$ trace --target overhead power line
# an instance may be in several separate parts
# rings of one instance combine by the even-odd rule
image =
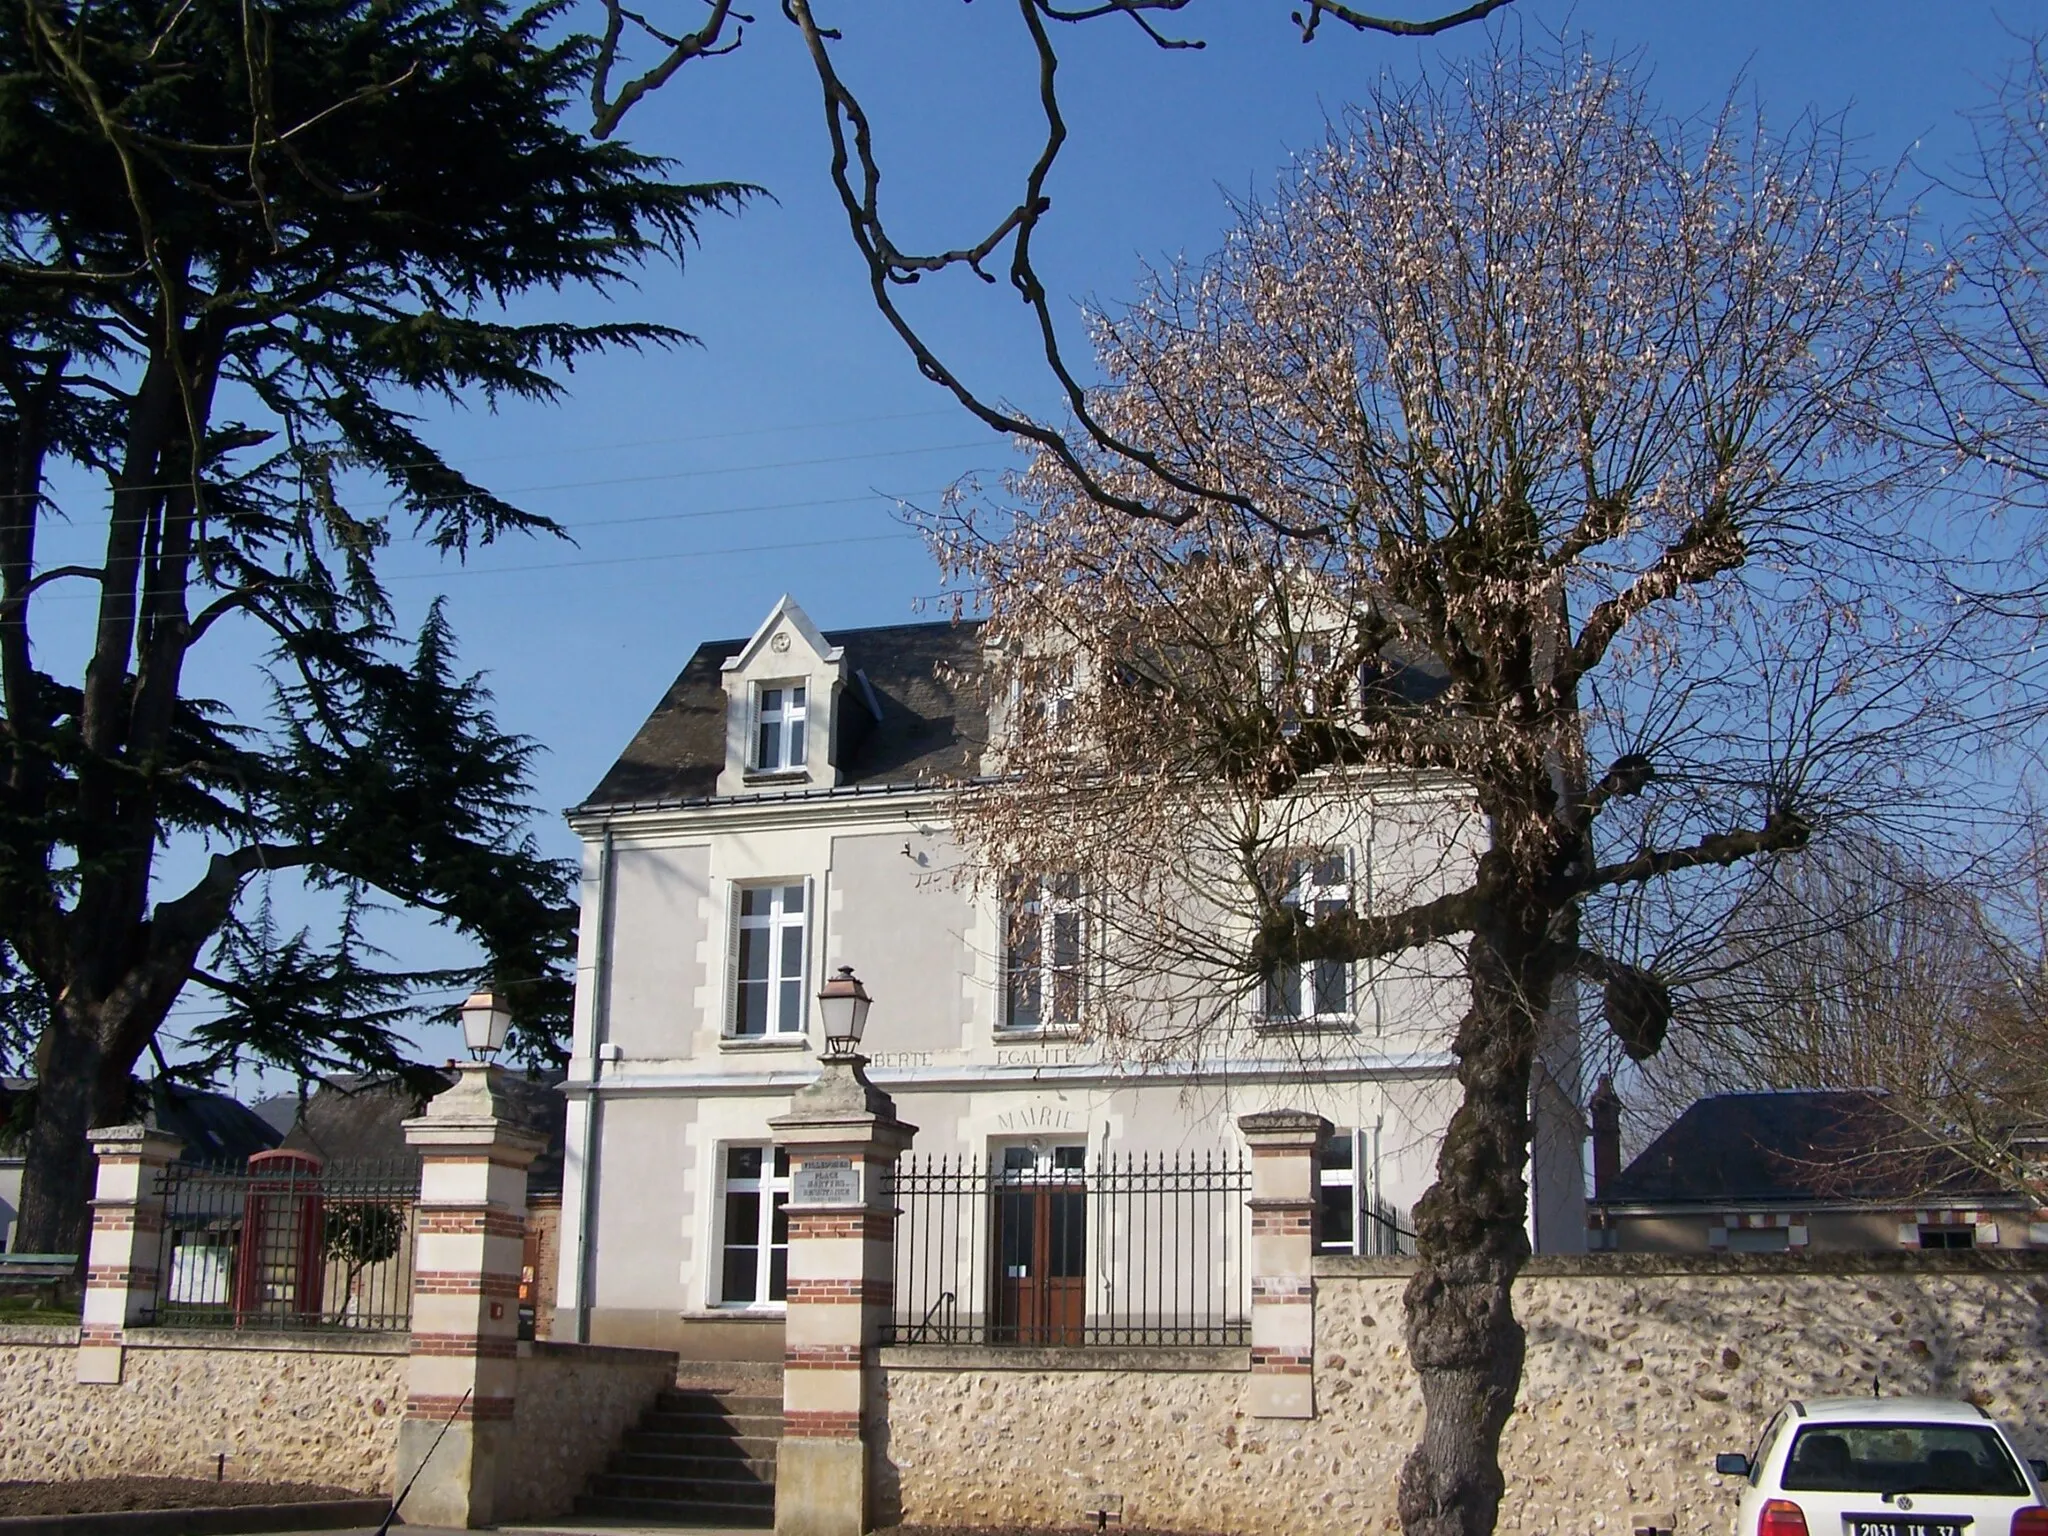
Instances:
[[[810,458],[726,466],[713,466],[626,476],[548,483],[486,491],[499,499],[558,491],[749,473],[762,473],[785,469],[868,461],[991,446],[995,440],[986,435],[967,441]],[[138,484],[123,489],[145,491],[175,490],[188,485],[186,481]],[[46,491],[0,493],[0,500],[48,499]],[[420,498],[426,502],[455,501],[469,493],[448,493]],[[372,466],[345,466],[366,474],[381,473]],[[403,465],[398,468],[420,468],[426,465]]]

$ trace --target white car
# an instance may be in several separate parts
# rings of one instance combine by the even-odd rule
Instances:
[[[1751,1454],[1727,1453],[1715,1457],[1716,1472],[1748,1479],[1735,1519],[1734,1536],[2048,1536],[2048,1510],[2041,1495],[2048,1462],[2022,1460],[1999,1424],[1971,1403],[1927,1398],[1874,1396],[1789,1403],[1768,1423]]]

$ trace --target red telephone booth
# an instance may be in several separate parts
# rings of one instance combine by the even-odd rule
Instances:
[[[286,1327],[319,1323],[323,1312],[324,1230],[321,1190],[322,1160],[304,1153],[272,1149],[249,1158],[234,1294],[235,1325]]]

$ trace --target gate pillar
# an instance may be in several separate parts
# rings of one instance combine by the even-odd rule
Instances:
[[[847,1053],[824,1056],[819,1077],[793,1096],[790,1111],[768,1122],[790,1165],[783,1425],[776,1470],[775,1530],[778,1536],[862,1536],[872,1523],[869,1425],[880,1408],[873,1353],[893,1307],[895,1210],[884,1187],[899,1155],[909,1146],[917,1128],[897,1120],[893,1100],[866,1080],[866,1057]]]
[[[494,1523],[497,1485],[519,1450],[513,1440],[519,1287],[524,1247],[527,1169],[544,1144],[542,1137],[514,1123],[496,1086],[503,1069],[472,1062],[458,1065],[459,1081],[430,1102],[423,1116],[403,1122],[406,1138],[421,1160],[406,1417],[401,1421],[395,1491],[413,1483],[402,1512],[409,1523],[472,1529]]]
[[[165,1207],[162,1175],[183,1148],[179,1138],[140,1123],[98,1128],[89,1132],[97,1165],[76,1371],[80,1383],[117,1384],[122,1380],[125,1334],[153,1309],[168,1277],[161,1274]]]
[[[1324,1117],[1303,1111],[1275,1110],[1244,1115],[1238,1122],[1251,1150],[1251,1227],[1252,1231],[1251,1370],[1247,1409],[1254,1418],[1315,1418],[1313,1362],[1315,1293],[1313,1267],[1319,1211],[1319,1168],[1321,1148],[1334,1129]]]

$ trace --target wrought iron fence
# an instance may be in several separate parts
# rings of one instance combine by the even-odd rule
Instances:
[[[887,1343],[1043,1346],[1241,1346],[1248,1343],[1249,1169],[1226,1155],[1126,1154],[1081,1167],[1077,1148],[1074,1166],[990,1167],[968,1157],[906,1157],[896,1168],[891,1191],[897,1209],[895,1307]]]
[[[288,1153],[264,1153],[238,1169],[173,1164],[161,1174],[165,1224],[158,1300],[148,1320],[162,1326],[276,1329],[404,1330],[410,1323],[420,1173],[417,1162],[328,1162]]]
[[[1373,1193],[1368,1195],[1360,1216],[1360,1254],[1374,1257],[1392,1257],[1413,1256],[1416,1251],[1415,1233],[1401,1225],[1398,1210],[1382,1196]]]

